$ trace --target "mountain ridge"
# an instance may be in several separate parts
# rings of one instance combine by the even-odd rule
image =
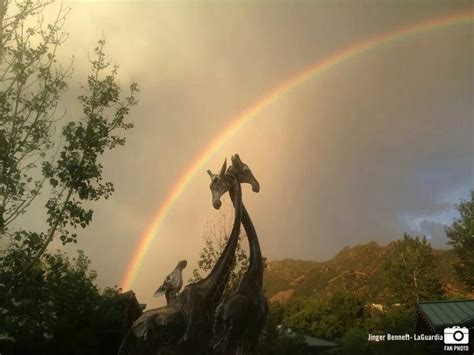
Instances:
[[[352,291],[367,301],[375,303],[383,303],[388,297],[382,268],[385,258],[389,257],[395,245],[395,240],[384,246],[374,241],[368,243],[344,247],[333,257],[325,261],[301,260],[287,258],[285,259],[268,261],[264,276],[264,290],[271,302],[284,302],[294,297],[307,297],[313,295],[328,296],[341,289]],[[466,292],[462,284],[455,280],[453,266],[457,259],[453,250],[433,249],[433,253],[439,268],[441,282],[447,295],[453,297]]]

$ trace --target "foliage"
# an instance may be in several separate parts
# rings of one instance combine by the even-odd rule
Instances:
[[[451,265],[452,257],[444,253],[444,258],[436,258],[431,247],[424,238],[406,236],[402,239],[390,244],[386,249],[371,247],[376,250],[365,257],[370,259],[370,255],[381,258],[376,261],[385,260],[380,273],[388,279],[386,286],[388,291],[382,300],[383,311],[370,305],[377,300],[369,293],[362,293],[357,289],[339,287],[327,292],[313,286],[313,292],[308,296],[296,296],[283,303],[271,304],[270,310],[264,334],[259,345],[259,353],[264,354],[277,353],[279,344],[286,344],[286,353],[304,353],[305,349],[282,338],[282,329],[292,329],[296,334],[313,336],[336,342],[341,346],[327,351],[332,354],[364,354],[433,353],[427,344],[414,346],[413,342],[368,343],[368,333],[377,334],[402,334],[415,332],[416,316],[415,308],[416,300],[438,300],[444,298],[438,277],[437,262],[443,260],[446,267]],[[367,245],[340,252],[334,260],[314,266],[310,270],[316,270],[320,276],[335,280],[335,275],[340,275],[350,261],[359,258],[359,249],[365,254],[369,254]],[[292,270],[284,270],[294,279],[299,278],[301,271],[292,275]],[[295,264],[297,262],[284,260],[283,265]],[[331,267],[337,270],[328,276],[324,274],[331,272]],[[308,267],[304,267],[302,273],[306,275]],[[379,294],[383,289],[382,284],[377,289]],[[372,275],[380,269],[374,267]],[[271,263],[273,272],[275,268],[275,263]],[[351,273],[352,277],[357,277],[357,273]],[[377,282],[383,278],[378,276]]]
[[[5,6],[10,10],[7,17],[3,19],[2,52],[0,66],[0,232],[5,232],[9,225],[26,211],[30,204],[39,195],[45,179],[39,174],[31,173],[41,166],[42,161],[47,161],[47,154],[53,147],[52,137],[57,116],[56,111],[61,94],[67,89],[66,80],[71,72],[71,64],[63,68],[57,62],[57,49],[66,40],[66,34],[62,29],[67,11],[61,7],[54,22],[49,24],[44,24],[41,10],[50,2],[25,0],[15,3],[6,0]]]
[[[341,341],[342,349],[341,353],[353,355],[364,354],[370,354],[368,338],[368,333],[364,329],[358,328],[350,328],[343,336]]]
[[[130,95],[122,99],[120,86],[117,81],[117,66],[111,67],[103,49],[106,41],[100,40],[94,51],[95,57],[90,60],[92,73],[88,76],[84,94],[78,97],[83,109],[83,118],[69,121],[62,129],[63,145],[57,145],[54,153],[52,137],[59,124],[56,110],[61,95],[67,88],[66,80],[71,68],[63,69],[56,59],[56,49],[66,40],[62,28],[65,18],[65,12],[61,6],[55,23],[46,25],[41,21],[42,17],[32,1],[19,2],[19,10],[22,15],[9,26],[4,26],[3,57],[0,80],[0,147],[0,230],[12,238],[27,238],[40,239],[40,246],[27,252],[33,257],[25,266],[25,270],[31,268],[44,253],[53,239],[57,237],[65,244],[76,241],[77,235],[74,230],[78,227],[85,228],[92,221],[93,211],[84,206],[84,201],[96,201],[102,198],[108,198],[113,191],[112,183],[102,181],[102,166],[99,159],[104,152],[124,144],[125,138],[117,134],[119,130],[127,130],[133,126],[125,120],[131,107],[137,103],[136,95],[139,89],[135,83],[130,84]],[[31,203],[44,189],[46,181],[49,185],[49,196],[46,206],[47,230],[34,232],[11,228],[12,222],[26,212]],[[38,17],[38,26],[29,27],[33,17]],[[28,249],[28,244],[22,246]]]
[[[104,51],[105,40],[100,40],[90,59],[91,72],[78,99],[83,111],[78,118],[57,113],[62,95],[67,90],[73,63],[63,66],[58,62],[57,51],[67,38],[63,28],[68,10],[61,5],[52,23],[44,22],[44,9],[55,0],[19,0],[14,2],[5,0],[6,12],[0,11],[1,28],[0,93],[0,239],[3,248],[0,252],[0,333],[14,337],[17,344],[26,346],[38,353],[50,346],[44,353],[73,353],[98,343],[97,332],[106,325],[118,321],[116,312],[118,289],[107,289],[102,292],[94,285],[96,273],[89,270],[89,259],[81,252],[73,259],[60,252],[53,253],[47,250],[53,240],[59,240],[63,244],[76,243],[78,230],[85,228],[91,223],[93,216],[91,202],[108,198],[114,190],[112,182],[103,181],[103,169],[100,160],[104,153],[125,143],[125,137],[119,133],[134,127],[127,120],[130,110],[137,102],[138,87],[134,82],[129,86],[130,93],[123,98],[117,76],[119,69],[111,64]],[[32,203],[41,194],[45,195],[44,219],[30,230],[24,227],[22,216],[32,209]],[[33,213],[39,217],[41,210],[35,207]]]
[[[306,354],[310,354],[305,343],[303,335],[299,334],[293,334],[291,335],[281,334],[275,341],[273,345],[272,350],[269,354],[280,354],[282,355],[287,354],[302,355]]]
[[[384,334],[388,333],[393,334],[404,334],[407,332],[411,333],[415,332],[416,318],[416,309],[415,305],[399,304],[384,304],[382,310],[367,306],[366,309],[366,316],[364,320],[363,328],[366,332],[374,334]]]
[[[460,216],[451,226],[446,227],[446,234],[449,240],[449,244],[452,245],[459,258],[459,262],[455,266],[455,270],[460,280],[464,282],[474,292],[474,190],[470,190],[471,200],[463,200],[456,206]]]
[[[362,326],[364,319],[364,305],[352,292],[340,291],[327,300],[316,297],[311,297],[304,305],[302,309],[294,313],[282,322],[284,326],[298,331],[302,331],[321,338],[333,340],[341,338],[346,331],[354,327],[358,327]]]
[[[414,237],[405,234],[403,239],[396,242],[391,255],[385,260],[384,267],[387,282],[387,286],[393,299],[393,303],[398,303],[412,305],[419,301],[438,299],[442,296],[443,292],[436,263],[431,245],[427,242],[426,238]]]
[[[100,293],[94,282],[97,276],[95,272],[89,270],[90,261],[80,250],[77,257],[72,259],[60,252],[54,254],[46,253],[45,257],[24,277],[19,279],[14,275],[21,270],[24,256],[19,249],[15,249],[15,253],[10,253],[5,261],[8,265],[11,273],[0,272],[0,293],[4,296],[0,298],[0,310],[3,315],[0,319],[0,330],[14,338],[18,344],[32,348],[49,344],[54,344],[56,349],[82,344],[81,346],[93,345],[98,342],[98,335],[105,323],[109,325],[118,321],[119,312],[110,313],[111,306],[117,303],[118,289],[107,289]]]
[[[413,307],[399,305],[385,306],[383,312],[375,310],[371,313],[365,305],[365,301],[358,298],[351,292],[345,291],[340,291],[328,299],[318,296],[313,296],[289,301],[283,304],[277,303],[271,305],[264,336],[260,339],[258,354],[275,354],[312,353],[305,346],[302,336],[308,335],[338,343],[339,347],[326,351],[332,354],[384,354],[393,349],[407,351],[413,344],[398,344],[390,343],[388,349],[382,344],[368,343],[368,333],[379,334],[402,334],[414,332],[415,318],[415,311]],[[288,338],[286,331],[289,329],[293,330],[291,334],[300,336]]]
[[[402,334],[415,332],[416,315],[415,308],[416,300],[442,300],[443,295],[437,270],[437,262],[444,260],[445,267],[450,267],[453,259],[445,253],[443,258],[436,258],[431,247],[424,238],[405,235],[403,239],[392,243],[384,249],[373,245],[360,246],[340,252],[332,261],[311,266],[305,266],[302,271],[292,274],[292,270],[283,270],[290,276],[288,283],[304,274],[306,278],[300,282],[312,282],[312,292],[308,295],[292,297],[284,303],[271,304],[264,336],[261,340],[259,349],[262,354],[275,353],[280,340],[287,345],[286,353],[295,353],[302,350],[296,344],[286,343],[277,325],[282,325],[282,329],[291,329],[298,334],[318,337],[338,343],[340,347],[326,351],[332,354],[365,354],[430,353],[429,347],[425,350],[425,344],[414,346],[413,342],[368,343],[368,333],[379,334]],[[378,295],[374,296],[367,292],[363,293],[357,289],[339,287],[328,289],[314,286],[314,277],[310,275],[314,270],[319,277],[331,280],[341,280],[336,275],[346,275],[347,266],[354,260],[359,260],[359,251],[368,259],[372,258],[380,265],[384,259],[383,267],[363,269],[374,280],[376,272],[380,274],[376,282],[387,279],[386,285],[368,284],[376,287]],[[383,310],[371,306],[372,302],[377,301],[385,286],[388,290],[381,299]],[[296,264],[296,261],[285,260],[282,265]],[[284,269],[272,263],[272,271]],[[347,273],[352,278],[357,278],[357,272]],[[343,286],[352,284],[343,282]]]
[[[373,242],[342,249],[336,256],[324,262],[293,260],[288,259],[269,261],[264,278],[264,290],[268,297],[274,300],[278,299],[282,301],[289,297],[290,300],[302,297],[310,297],[315,294],[329,296],[338,290],[343,289],[355,292],[360,299],[364,299],[371,303],[382,304],[398,303],[387,286],[387,281],[383,266],[384,262],[390,258],[396,242],[394,241],[385,246],[380,246]],[[446,295],[442,297],[455,298],[464,298],[470,294],[464,283],[457,280],[454,270],[454,265],[459,260],[453,249],[445,250],[433,249],[434,262],[440,271],[438,275]]]
[[[279,323],[275,321],[274,315],[278,313],[278,307],[272,307],[267,318],[267,324],[259,339],[259,343],[256,350],[256,354],[266,355],[281,354],[309,354],[306,343],[302,334],[293,332],[286,332],[278,328]]]

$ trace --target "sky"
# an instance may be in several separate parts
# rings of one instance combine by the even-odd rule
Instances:
[[[140,301],[150,308],[163,304],[164,300],[152,298],[152,294],[180,259],[189,260],[183,277],[188,280],[197,261],[207,223],[220,223],[224,213],[231,224],[232,209],[226,195],[222,212],[212,208],[207,170],[218,171],[225,157],[238,152],[260,182],[261,190],[257,195],[246,185],[243,190],[245,203],[256,227],[264,256],[270,259],[292,258],[326,261],[343,248],[374,240],[383,245],[402,237],[404,232],[427,236],[435,248],[447,248],[444,227],[456,217],[455,204],[474,187],[473,60],[473,23],[419,34],[360,55],[308,81],[269,105],[220,148],[190,183],[169,212],[148,251],[132,288]],[[75,69],[68,94],[62,100],[70,115],[80,114],[76,99],[88,72],[87,56],[102,35],[107,40],[106,50],[120,68],[120,82],[124,88],[134,79],[141,87],[140,103],[129,115],[137,127],[127,133],[127,145],[103,156],[104,176],[114,182],[116,191],[111,199],[94,204],[94,220],[91,226],[80,233],[78,246],[91,258],[100,286],[119,285],[135,249],[170,190],[203,148],[229,124],[235,116],[271,90],[309,65],[361,40],[408,25],[472,8],[471,1],[345,1],[202,1],[66,1],[71,8],[66,24],[69,38],[59,53],[65,59],[74,56]],[[41,221],[41,213],[29,216],[31,223]]]

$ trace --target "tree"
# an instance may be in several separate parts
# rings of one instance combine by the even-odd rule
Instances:
[[[446,234],[450,245],[452,245],[456,253],[459,258],[459,262],[455,266],[455,271],[461,281],[463,281],[470,289],[474,291],[474,190],[470,190],[471,200],[463,200],[458,204],[456,208],[459,213],[460,217],[454,221],[452,225],[445,228]]]
[[[101,292],[94,283],[97,276],[95,272],[89,270],[90,261],[80,250],[77,257],[72,259],[63,253],[47,254],[35,268],[28,274],[28,278],[14,282],[8,273],[0,272],[0,308],[2,315],[0,319],[0,333],[5,333],[14,338],[18,346],[24,347],[30,353],[51,353],[46,350],[56,349],[58,353],[74,354],[87,346],[96,345],[99,341],[99,334],[105,322],[109,326],[117,322],[121,315],[118,311],[110,313],[110,309],[117,302],[118,290],[114,289],[107,289]],[[18,253],[9,253],[6,262],[14,268],[13,272],[21,270],[21,252],[17,249]],[[59,349],[68,349],[68,351],[59,351]]]
[[[355,355],[360,354],[366,355],[372,353],[369,347],[369,342],[367,341],[368,337],[368,333],[364,330],[360,328],[350,328],[344,335],[341,340],[342,346],[340,353],[345,354]]]
[[[66,35],[61,29],[68,11],[61,6],[53,23],[47,24],[43,23],[41,10],[51,2],[26,0],[17,2],[5,1],[2,26],[3,30],[1,41],[2,57],[0,71],[0,232],[5,233],[13,222],[26,211],[30,204],[40,193],[45,179],[37,171],[53,147],[52,137],[55,122],[59,117],[56,113],[59,97],[67,88],[66,80],[70,74],[71,66],[62,67],[57,63],[56,52],[59,46],[64,42]]]
[[[326,313],[322,318],[318,328],[316,328],[320,335],[324,336],[331,339],[341,338],[349,329],[362,327],[364,318],[364,304],[355,294],[349,291],[339,290],[333,294],[329,300]]]
[[[412,304],[393,304],[391,305],[386,305],[383,310],[374,321],[371,325],[373,326],[373,333],[382,332],[397,334],[401,334],[405,332],[415,332],[415,312]]]
[[[193,275],[189,280],[189,282],[196,282],[203,279],[203,274],[209,272],[214,266],[224,249],[229,238],[229,230],[226,221],[226,214],[222,213],[217,223],[213,224],[210,223],[206,224],[204,233],[202,237],[204,241],[205,245],[199,253],[198,268],[193,269]],[[236,255],[229,278],[228,283],[224,291],[224,296],[227,296],[233,293],[237,288],[243,273],[247,270],[249,261],[246,250],[242,247],[241,242],[242,240],[246,240],[245,232],[241,232],[237,246],[235,255]]]
[[[69,10],[60,5],[53,23],[44,23],[43,9],[55,0],[0,0],[0,17],[2,24],[0,75],[0,238],[2,245],[0,253],[0,334],[12,335],[21,344],[36,344],[35,353],[41,353],[41,345],[55,343],[59,347],[62,340],[69,350],[50,350],[45,353],[75,353],[95,339],[92,334],[107,317],[100,310],[111,300],[116,298],[118,290],[112,288],[100,293],[94,283],[96,273],[89,270],[89,261],[82,252],[72,260],[61,252],[51,253],[48,248],[53,240],[59,239],[63,245],[76,242],[78,231],[87,227],[93,218],[92,202],[109,197],[114,189],[112,183],[103,181],[102,154],[125,143],[125,137],[119,133],[134,127],[126,119],[132,107],[137,104],[138,85],[133,82],[129,87],[130,93],[124,98],[118,80],[118,66],[112,66],[104,51],[105,41],[100,39],[90,59],[91,74],[87,78],[83,94],[77,98],[82,107],[82,114],[72,117],[57,112],[62,94],[67,90],[73,63],[64,66],[58,62],[56,51],[67,38],[62,28]],[[25,229],[21,219],[41,193],[45,197],[44,222],[31,229]],[[34,214],[39,215],[40,211],[35,205]]]
[[[363,326],[364,318],[365,317],[363,304],[356,295],[348,291],[341,290],[336,292],[327,299],[319,297],[312,297],[306,300],[302,308],[298,311],[288,316],[283,322],[284,326],[295,330],[299,332],[310,334],[327,339],[340,339],[349,329]]]
[[[384,264],[384,269],[387,282],[387,286],[392,296],[395,303],[414,305],[418,301],[439,299],[443,293],[441,283],[439,279],[439,272],[434,257],[432,247],[427,241],[425,237],[421,238],[419,236],[413,237],[405,234],[403,239],[395,242],[394,248]]]
[[[95,58],[91,59],[91,73],[88,77],[84,95],[78,96],[83,109],[81,118],[72,119],[62,127],[62,144],[54,144],[53,135],[60,127],[59,117],[56,111],[61,94],[67,89],[66,81],[72,67],[68,65],[65,69],[57,62],[56,51],[66,38],[62,29],[67,11],[61,6],[53,24],[44,25],[40,11],[48,2],[25,0],[15,3],[19,13],[7,17],[2,40],[4,50],[0,76],[0,231],[11,238],[25,240],[22,247],[28,254],[30,261],[26,263],[23,272],[27,271],[38,262],[53,239],[58,238],[65,244],[76,241],[77,235],[74,230],[78,227],[85,228],[92,221],[93,211],[84,207],[84,202],[108,198],[114,190],[111,182],[103,182],[100,158],[105,151],[124,144],[125,138],[117,134],[119,130],[126,130],[134,126],[125,120],[131,107],[136,105],[138,88],[135,83],[130,84],[130,96],[121,99],[121,89],[117,82],[117,66],[111,66],[104,52],[105,40],[100,40],[94,51]],[[11,228],[13,222],[27,211],[34,199],[44,192],[47,183],[49,196],[46,206],[46,230],[28,231]],[[35,249],[30,248],[26,240],[39,237],[40,243],[35,243]]]
[[[289,328],[298,332],[311,333],[315,330],[315,326],[319,323],[326,312],[326,304],[320,298],[316,297],[312,297],[306,300],[296,308],[289,304],[290,309],[295,310],[292,312],[286,312],[288,316],[283,319],[282,324],[285,328]]]

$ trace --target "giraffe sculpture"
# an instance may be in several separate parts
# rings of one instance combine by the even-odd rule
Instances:
[[[235,211],[233,227],[227,245],[213,268],[207,277],[200,281],[186,286],[180,294],[166,306],[145,312],[132,326],[119,351],[119,355],[201,354],[210,353],[210,340],[212,336],[212,328],[213,316],[218,305],[221,301],[222,295],[229,276],[234,259],[240,231],[241,215],[241,186],[237,179],[230,175],[225,177],[227,166],[225,161],[217,178],[211,180],[211,189],[213,193],[222,191],[221,197],[227,190],[234,201]],[[253,185],[259,184],[255,181]]]
[[[166,298],[167,304],[168,304],[177,297],[178,293],[181,289],[183,285],[182,270],[187,266],[187,260],[182,260],[178,262],[176,267],[165,279],[161,286],[154,293],[153,297],[159,297],[164,294]]]
[[[214,353],[226,355],[239,354],[249,354],[254,350],[265,323],[268,312],[268,303],[263,293],[262,288],[264,266],[258,239],[254,226],[245,207],[242,202],[242,221],[248,238],[250,254],[249,266],[242,278],[236,292],[226,300],[220,304],[216,311],[212,344]],[[223,175],[223,179],[229,175],[236,176],[239,181],[243,182],[249,175],[250,170],[246,164],[242,163],[239,156],[235,154],[232,158],[232,165],[228,170],[228,175]],[[215,207],[221,204],[214,203]],[[232,199],[233,203],[238,202]]]

